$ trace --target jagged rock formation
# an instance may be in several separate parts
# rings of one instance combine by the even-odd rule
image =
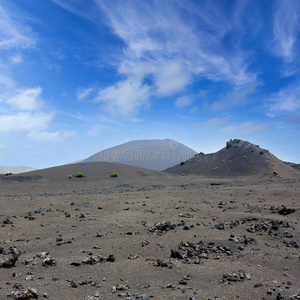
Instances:
[[[260,148],[260,147],[249,142],[238,139],[234,139],[227,142],[225,147],[217,152],[203,155],[202,153],[197,154],[193,158],[164,171],[171,173],[192,174],[202,175],[209,177],[247,176],[257,176],[266,175],[276,177],[290,177],[297,171],[276,157],[267,150]]]

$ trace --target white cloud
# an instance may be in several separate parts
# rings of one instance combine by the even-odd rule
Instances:
[[[61,132],[61,131],[54,132],[42,131],[38,132],[32,131],[34,132],[29,132],[27,136],[28,136],[29,139],[40,142],[56,142],[60,141],[65,138],[74,136],[77,134],[73,131],[65,131]]]
[[[297,36],[299,35],[300,22],[299,21],[300,6],[298,0],[278,0],[277,3],[277,10],[274,16],[273,25],[273,30],[275,47],[274,50],[276,55],[280,56],[288,62],[292,62],[296,54],[294,47],[297,40]]]
[[[19,64],[23,62],[22,56],[20,55],[16,55],[14,56],[10,56],[9,59],[12,64]]]
[[[128,80],[121,81],[100,91],[95,99],[96,102],[104,104],[106,110],[112,115],[116,115],[127,116],[132,115],[139,111],[142,107],[147,106],[150,95],[150,88],[146,85],[142,85],[138,81],[127,79]]]
[[[190,81],[190,77],[189,73],[180,63],[176,62],[170,62],[165,65],[157,72],[154,75],[155,81],[155,85],[157,89],[157,93],[162,96],[167,95],[171,95],[177,92],[183,91]]]
[[[124,103],[126,96],[121,100],[112,97],[112,95],[121,96],[115,91],[121,89],[121,85],[130,85],[133,94],[135,87],[137,94],[151,86],[151,92],[144,93],[149,99],[152,95],[159,96],[169,96],[175,93],[184,92],[187,86],[192,83],[195,78],[206,78],[216,81],[226,81],[236,86],[244,86],[256,81],[256,74],[248,71],[248,54],[237,47],[228,49],[223,42],[224,37],[234,32],[238,39],[243,32],[239,32],[235,26],[243,16],[246,11],[241,4],[238,14],[233,20],[219,11],[219,8],[209,2],[204,3],[200,10],[198,6],[193,7],[193,3],[189,2],[184,5],[179,1],[174,1],[171,6],[161,1],[128,1],[125,6],[123,1],[115,1],[97,0],[96,2],[105,14],[108,24],[116,35],[126,44],[123,53],[118,53],[117,70],[125,78],[124,82],[114,85],[114,91],[105,89],[102,93],[111,95],[104,98],[109,98],[112,106],[120,107],[119,102]],[[136,105],[136,112],[144,105]],[[131,100],[128,107],[132,106]],[[116,60],[112,63],[116,66]],[[133,84],[134,79],[137,83]],[[129,108],[128,112],[133,111]]]
[[[184,108],[191,105],[192,104],[194,100],[192,96],[188,95],[184,95],[180,97],[175,101],[175,106],[179,108]]]
[[[300,109],[300,87],[297,83],[296,85],[292,85],[280,90],[279,92],[274,94],[267,100],[266,105],[271,116],[290,113],[299,113]]]
[[[271,128],[273,126],[270,124],[258,124],[254,121],[250,121],[243,124],[237,125],[230,125],[221,129],[221,133],[233,136],[247,136],[252,135],[263,132]]]
[[[34,88],[30,88],[18,89],[15,93],[15,94],[5,100],[5,103],[9,105],[13,109],[21,111],[35,111],[39,109],[40,109],[41,105],[42,102],[40,98],[42,91],[41,87],[38,87]]]
[[[77,98],[79,100],[84,100],[91,96],[91,93],[92,95],[95,91],[95,88],[92,87],[86,88],[79,87],[77,90],[77,94],[76,92]]]
[[[29,131],[37,131],[46,129],[49,125],[52,118],[52,114],[48,114],[40,112],[35,113],[27,112],[19,112],[19,113],[8,115],[0,115],[0,133],[18,132]]]
[[[4,9],[4,8],[0,6],[0,49],[22,48],[26,48],[31,47],[35,45],[35,41],[29,28],[23,26],[12,19]]]
[[[208,127],[215,127],[223,125],[230,119],[230,116],[226,116],[228,117],[218,117],[210,119],[202,124],[203,126]]]
[[[257,88],[263,84],[262,82],[253,82],[249,84],[237,89],[229,94],[224,96],[225,99],[223,99],[219,101],[214,102],[210,107],[214,110],[220,110],[227,109],[233,106],[243,105],[244,104],[249,100],[249,96],[253,95],[257,90]]]
[[[75,136],[75,131],[61,131],[51,132],[47,129],[51,126],[51,122],[55,114],[51,112],[45,112],[43,109],[43,100],[41,99],[42,89],[40,86],[35,88],[27,88],[19,89],[12,93],[5,95],[0,101],[4,109],[1,110],[5,113],[0,114],[0,134],[7,134],[15,132],[27,133],[27,138],[33,140],[41,142],[55,142],[71,136]]]

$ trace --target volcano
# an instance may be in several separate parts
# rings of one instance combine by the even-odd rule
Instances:
[[[192,158],[173,167],[164,170],[169,173],[192,174],[202,175],[208,177],[219,177],[242,176],[259,176],[266,175],[278,177],[294,177],[296,170],[279,159],[268,151],[247,141],[244,141],[240,139],[232,139],[226,143],[226,146],[217,152],[208,154],[201,153],[197,154]]]

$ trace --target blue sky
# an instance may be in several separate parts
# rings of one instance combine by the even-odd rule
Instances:
[[[214,152],[225,146],[225,142],[231,138],[242,138],[267,149],[283,160],[300,163],[300,61],[299,57],[300,19],[300,0],[263,1],[259,0],[209,0],[205,1],[175,0],[158,1],[94,0],[0,0],[0,165],[21,165],[42,168],[66,163],[85,158],[101,150],[135,139],[175,139],[198,151]]]

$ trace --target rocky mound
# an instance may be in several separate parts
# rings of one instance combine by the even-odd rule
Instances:
[[[192,158],[197,153],[194,150],[174,140],[169,139],[161,140],[156,139],[154,140],[135,140],[101,151],[82,161],[85,162],[95,162],[100,161],[105,162],[120,163],[143,168],[160,171],[173,166],[185,160]]]
[[[210,177],[246,176],[259,176],[266,175],[274,177],[291,177],[296,176],[297,171],[276,157],[267,150],[260,148],[260,147],[249,142],[238,139],[234,139],[227,142],[225,147],[217,152],[208,154],[200,153],[196,155],[191,159],[181,163],[171,168],[164,170],[169,173],[190,174],[195,174]]]

